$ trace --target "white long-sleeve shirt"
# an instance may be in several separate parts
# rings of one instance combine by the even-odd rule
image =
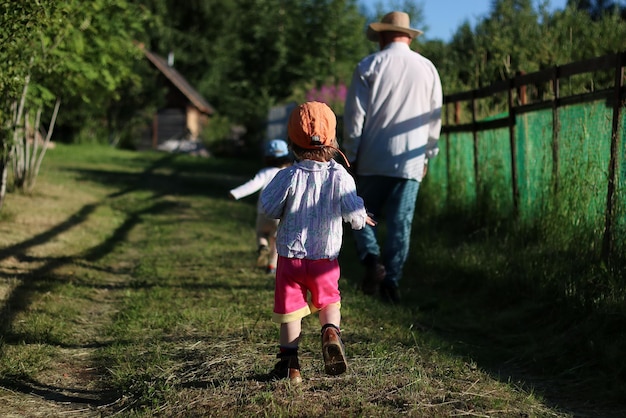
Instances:
[[[290,258],[323,259],[334,259],[338,257],[342,242],[343,227],[342,221],[348,222],[354,230],[365,227],[367,216],[363,201],[357,194],[354,180],[344,167],[333,160],[326,162],[303,160],[279,172],[261,194],[261,204],[268,217],[280,219],[278,228],[276,246],[279,255]]]
[[[357,161],[357,174],[362,175],[377,175],[422,180],[424,159],[437,156],[441,124],[441,114],[443,95],[439,74],[430,60],[411,50],[407,44],[395,41],[380,51],[365,57],[355,68],[345,105],[343,147],[349,162]]]
[[[250,195],[265,188],[273,178],[282,168],[274,167],[265,167],[256,173],[254,177],[245,183],[231,190],[230,189],[230,194],[237,200]],[[257,200],[257,213],[263,213],[260,202],[260,200]]]

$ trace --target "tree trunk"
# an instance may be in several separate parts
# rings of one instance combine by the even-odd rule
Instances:
[[[0,211],[3,207],[4,199],[6,194],[8,174],[8,166],[5,161],[3,156],[0,160]]]
[[[43,141],[41,150],[38,153],[38,141],[37,134],[39,131],[39,123],[41,110],[39,110],[36,120],[35,133],[33,141],[33,150],[31,155],[31,159],[28,163],[28,173],[26,186],[26,190],[29,192],[33,190],[37,176],[38,176],[43,159],[51,140],[61,101],[60,98],[57,98],[46,136]]]

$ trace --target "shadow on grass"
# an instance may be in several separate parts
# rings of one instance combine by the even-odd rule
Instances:
[[[626,417],[626,367],[620,357],[626,350],[626,316],[622,307],[592,304],[606,287],[594,275],[598,274],[590,265],[591,257],[569,251],[549,250],[530,236],[515,240],[495,234],[487,235],[476,234],[463,226],[438,228],[436,222],[415,227],[411,252],[401,284],[402,298],[400,305],[416,312],[411,328],[435,336],[446,343],[452,353],[472,362],[496,379],[508,384],[512,383],[540,396],[550,405],[577,416]],[[356,260],[353,240],[349,234],[345,241],[342,266],[352,284],[357,285],[364,270]],[[528,251],[536,245],[539,250]]]
[[[86,405],[93,408],[107,406],[119,399],[118,394],[113,391],[105,390],[89,390],[73,387],[64,387],[60,386],[43,384],[28,378],[22,378],[6,379],[0,379],[0,386],[12,391],[28,395],[34,395],[48,401],[64,404],[68,407],[82,405]]]
[[[17,277],[20,281],[0,310],[0,317],[4,318],[0,330],[6,330],[18,313],[17,307],[26,308],[32,301],[32,294],[36,292],[37,294],[51,291],[57,284],[51,272],[64,265],[69,265],[81,260],[95,261],[103,257],[114,249],[116,245],[125,240],[129,231],[140,221],[143,215],[161,213],[176,205],[170,202],[157,202],[156,204],[146,209],[130,214],[126,220],[107,240],[85,252],[83,255],[52,258],[39,258],[30,256],[25,253],[33,247],[50,241],[60,234],[85,222],[89,214],[93,212],[98,205],[87,205],[65,221],[47,231],[20,243],[4,248],[0,253],[0,259],[12,256],[22,261],[43,262],[42,266],[25,274],[11,274],[12,277]],[[0,273],[0,277],[5,276],[4,272]]]
[[[32,248],[52,241],[61,234],[86,222],[88,218],[100,204],[88,204],[59,224],[29,239],[2,249],[0,253],[0,260],[12,257],[23,262],[30,262],[40,266],[25,273],[13,272],[0,272],[0,277],[7,279],[17,280],[18,282],[0,308],[0,316],[2,320],[0,327],[0,340],[2,344],[29,343],[48,344],[63,348],[97,348],[106,346],[106,343],[95,342],[79,345],[66,343],[48,335],[27,335],[22,333],[14,334],[12,325],[21,312],[29,310],[38,295],[54,291],[61,279],[55,276],[54,271],[63,266],[96,261],[110,253],[119,244],[127,239],[128,232],[141,222],[143,216],[163,213],[179,206],[174,202],[162,202],[156,201],[152,205],[128,214],[126,220],[105,241],[77,256],[43,257],[35,257],[26,253]],[[78,403],[93,406],[102,406],[119,397],[113,391],[83,391],[75,388],[46,385],[25,377],[0,379],[1,386],[14,391],[29,394],[35,394],[47,400],[65,403]],[[121,286],[118,282],[114,287],[133,287],[132,282]],[[97,288],[99,284],[90,282],[89,286]],[[114,286],[108,283],[101,286],[109,287]],[[119,275],[120,271],[111,271]],[[71,280],[65,277],[64,281]],[[128,272],[120,272],[124,275]]]
[[[248,160],[243,161],[191,159],[182,155],[168,154],[155,161],[140,173],[100,169],[70,168],[66,169],[77,174],[80,181],[89,181],[119,188],[117,192],[110,195],[112,199],[134,192],[144,191],[151,192],[155,198],[171,195],[178,196],[203,196],[227,199],[229,190],[248,180],[248,176],[242,176],[242,172],[247,171],[251,179],[255,171],[262,167],[255,162]]]
[[[91,342],[84,344],[68,344],[48,334],[34,335],[13,332],[13,323],[21,312],[29,310],[38,295],[53,291],[61,282],[70,279],[57,277],[54,272],[62,266],[79,265],[84,268],[105,271],[114,278],[106,283],[87,282],[75,277],[71,279],[75,285],[100,289],[147,288],[154,285],[146,281],[128,281],[123,279],[132,273],[131,269],[107,268],[92,264],[111,253],[120,244],[127,241],[129,232],[147,216],[167,213],[180,208],[180,202],[158,200],[165,196],[199,195],[209,197],[227,199],[230,188],[242,182],[241,168],[229,163],[214,162],[206,164],[172,155],[166,155],[151,163],[142,173],[134,174],[121,171],[95,170],[70,168],[78,175],[80,181],[97,182],[120,189],[110,194],[104,202],[86,205],[62,222],[33,237],[0,250],[0,260],[12,257],[21,262],[32,263],[40,267],[26,272],[16,271],[0,271],[0,278],[16,280],[17,284],[0,308],[0,341],[2,345],[18,343],[30,343],[47,344],[62,348],[101,348],[110,344],[103,342]],[[106,240],[76,256],[36,257],[28,254],[32,248],[54,241],[59,235],[84,224],[100,205],[111,205],[111,200],[143,191],[151,192],[149,200],[141,200],[134,211],[125,210],[125,220]],[[5,376],[0,382],[0,386],[16,392],[36,395],[46,400],[61,403],[87,405],[91,407],[104,406],[119,398],[121,394],[111,390],[88,390],[45,384],[25,376]],[[183,280],[174,286],[202,289],[235,289],[231,283],[215,283],[204,285]],[[258,281],[252,291],[267,290],[269,284]],[[100,369],[101,361],[94,359],[94,369]],[[122,280],[114,280],[121,276]]]

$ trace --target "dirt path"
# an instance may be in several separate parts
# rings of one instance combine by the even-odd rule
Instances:
[[[105,273],[96,261],[86,260],[91,248],[97,248],[99,243],[87,234],[89,229],[99,227],[93,214],[99,207],[99,197],[61,188],[34,197],[12,196],[12,202],[24,210],[8,212],[11,219],[0,224],[0,361],[5,362],[2,369],[6,374],[0,374],[0,417],[31,417],[102,416],[121,399],[105,385],[105,371],[98,367],[98,351],[111,342],[106,337],[105,327],[110,324],[122,291],[121,285],[127,277],[108,267]],[[28,369],[29,364],[39,364],[39,370]],[[55,309],[64,310],[57,319]],[[41,208],[55,208],[42,214]],[[60,338],[67,333],[68,339]]]
[[[95,290],[90,304],[79,321],[82,343],[74,346],[58,346],[53,348],[53,353],[45,367],[30,380],[18,379],[6,380],[0,383],[0,417],[64,417],[69,416],[96,417],[107,415],[120,400],[120,396],[106,387],[103,381],[103,371],[97,367],[97,350],[109,342],[102,335],[102,329],[110,320],[111,316],[115,311],[115,300],[119,291],[105,288]],[[4,296],[3,303],[16,287],[0,279],[0,293]]]

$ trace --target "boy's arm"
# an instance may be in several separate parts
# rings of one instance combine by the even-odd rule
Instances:
[[[237,200],[250,195],[260,190],[264,186],[266,179],[267,171],[268,170],[264,169],[256,173],[254,177],[245,183],[229,191],[230,196]]]

